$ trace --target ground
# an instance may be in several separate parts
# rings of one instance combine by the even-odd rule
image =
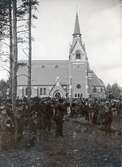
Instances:
[[[121,167],[121,141],[120,124],[120,120],[113,123],[114,128],[118,128],[110,135],[105,135],[104,131],[99,129],[99,127],[94,126],[87,122],[83,120],[85,119],[80,119],[74,118],[76,119],[66,119],[64,122],[64,137],[55,138],[54,134],[54,130],[52,130],[51,134],[47,136],[46,136],[42,139],[41,143],[36,145],[31,148],[25,149],[19,149],[8,151],[2,151],[0,154],[0,167]]]

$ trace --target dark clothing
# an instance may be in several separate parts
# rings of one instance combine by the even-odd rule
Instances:
[[[63,136],[63,119],[65,110],[63,104],[58,104],[55,109],[55,113],[54,120],[56,124],[56,128],[55,135],[56,137]]]

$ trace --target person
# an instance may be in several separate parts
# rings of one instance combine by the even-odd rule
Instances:
[[[113,120],[113,116],[111,108],[109,104],[109,103],[105,105],[105,110],[104,123],[105,132],[106,134],[110,133],[112,121]]]
[[[76,104],[73,102],[71,105],[71,110],[70,115],[72,119],[76,113]]]
[[[1,131],[0,137],[0,141],[1,139],[0,143],[0,147],[1,151],[3,149],[8,149],[14,147],[14,124],[12,120],[8,115],[5,106],[0,112],[0,133]]]
[[[85,118],[88,122],[89,120],[89,106],[88,102],[86,102],[84,108]]]
[[[96,102],[93,104],[93,109],[94,111],[92,119],[92,122],[95,126],[97,124],[97,120],[99,112],[100,105],[99,105],[98,101],[94,101]]]
[[[71,113],[71,108],[70,103],[67,103],[66,108],[66,113],[69,117]]]
[[[21,141],[23,134],[24,123],[23,116],[23,108],[22,110],[21,106],[18,106],[16,110],[15,109],[14,121],[16,125],[15,129],[16,127],[16,136],[17,134],[16,138],[17,136],[17,142]]]
[[[122,101],[119,101],[117,105],[117,115],[120,120],[122,109]]]
[[[50,103],[48,103],[47,106],[46,119],[47,117],[47,128],[48,132],[50,132],[52,127],[52,122],[53,112],[53,108],[54,106]]]
[[[60,136],[63,137],[63,123],[64,111],[65,113],[64,107],[62,101],[58,101],[60,102],[56,105],[55,110],[54,120],[56,124],[55,136],[58,137]]]

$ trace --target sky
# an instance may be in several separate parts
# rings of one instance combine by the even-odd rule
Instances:
[[[116,82],[122,87],[122,59],[120,53],[120,8],[120,0],[41,0],[39,5],[37,14],[38,18],[33,24],[32,34],[34,38],[32,48],[32,59],[43,60],[59,60],[68,59],[69,55],[69,47],[72,42],[72,36],[74,29],[75,19],[76,13],[77,11],[79,16],[80,28],[83,42],[85,43],[88,56],[89,63],[91,68],[95,71],[99,78],[101,78],[105,84],[109,83],[112,84]],[[19,55],[19,59],[25,59],[24,55],[23,55],[20,50]],[[4,78],[6,75],[0,72],[0,78]],[[24,48],[24,45],[20,47]]]

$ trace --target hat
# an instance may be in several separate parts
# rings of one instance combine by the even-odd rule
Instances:
[[[2,110],[5,109],[5,106],[0,106],[1,111]]]
[[[1,112],[1,114],[5,114],[3,115],[7,114],[6,110],[4,108]]]

